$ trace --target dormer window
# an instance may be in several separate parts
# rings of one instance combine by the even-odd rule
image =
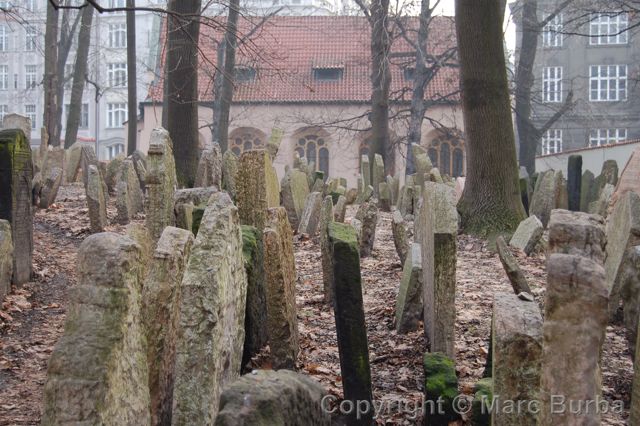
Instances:
[[[405,67],[403,70],[403,75],[405,80],[413,80],[415,76],[415,68],[413,67]]]
[[[313,76],[315,80],[322,81],[337,81],[342,79],[344,69],[340,67],[330,67],[322,68],[318,67],[313,69]]]
[[[256,69],[251,67],[241,66],[235,68],[235,78],[236,82],[251,82],[255,80],[256,74]]]

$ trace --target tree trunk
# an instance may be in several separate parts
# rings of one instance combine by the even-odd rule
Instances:
[[[456,0],[456,28],[460,67],[463,111],[468,157],[466,184],[458,206],[462,219],[462,227],[465,232],[483,236],[495,233],[513,231],[525,215],[519,192],[518,171],[506,71],[502,26],[504,11],[500,0]]]
[[[76,142],[80,119],[82,104],[82,100],[85,82],[87,76],[88,58],[94,7],[88,4],[82,11],[82,15],[78,37],[78,45],[74,70],[73,83],[70,104],[67,121],[64,147],[68,148]]]
[[[65,9],[62,14],[60,34],[60,40],[58,45],[58,49],[56,69],[57,71],[55,120],[54,133],[49,133],[50,140],[61,140],[62,125],[62,121],[66,80],[65,75],[66,71],[65,69],[75,34],[81,19],[81,14],[69,9]],[[69,26],[72,13],[76,15],[73,19],[73,24]]]
[[[137,97],[136,44],[136,32],[135,9],[135,0],[127,0],[127,7],[131,9],[126,12],[127,44],[127,74],[128,96],[128,132],[127,155],[131,155],[137,149]]]
[[[233,95],[235,76],[235,61],[237,45],[237,26],[239,15],[239,0],[230,0],[226,31],[224,43],[223,66],[222,62],[218,61],[218,67],[224,70],[221,79],[221,83],[219,88],[220,94],[216,94],[216,105],[214,105],[214,120],[212,130],[213,141],[217,141],[220,145],[221,150],[224,154],[228,147],[228,135],[230,111]]]
[[[412,144],[420,144],[422,133],[422,126],[425,110],[424,94],[426,85],[429,79],[429,74],[426,63],[426,53],[428,34],[428,28],[431,17],[430,0],[422,0],[418,33],[416,43],[416,60],[414,72],[410,120],[408,132],[408,141],[406,163],[406,174],[409,175],[415,173],[415,167],[413,161]]]
[[[372,130],[372,140],[370,149],[371,165],[375,154],[381,154],[384,160],[386,171],[390,173],[393,162],[393,148],[390,142],[389,115],[389,93],[391,80],[389,54],[391,43],[388,26],[389,16],[389,0],[372,0],[371,7],[371,46],[372,72],[371,76],[372,92],[371,118]]]
[[[56,126],[60,126],[60,122],[56,121],[57,101],[57,83],[58,77],[56,64],[58,59],[58,42],[59,20],[58,10],[54,8],[51,2],[47,2],[47,8],[45,38],[45,59],[44,82],[44,107],[43,126],[47,131],[48,135],[57,135]],[[60,140],[59,139],[50,139],[51,145],[56,146],[60,146]]]
[[[522,37],[521,48],[516,71],[515,92],[515,104],[516,122],[520,144],[519,157],[520,165],[526,167],[529,174],[533,174],[535,170],[535,156],[540,135],[533,124],[531,119],[532,109],[531,105],[532,95],[532,90],[534,82],[533,67],[536,55],[539,33],[537,14],[537,0],[523,0],[521,20],[522,24]]]
[[[167,111],[167,128],[174,142],[174,153],[179,184],[184,187],[191,187],[195,180],[198,157],[198,93],[197,70],[198,66],[197,47],[199,36],[199,21],[196,16],[200,13],[201,5],[201,0],[169,0],[168,9],[172,14],[169,16],[168,39],[166,66],[168,70],[165,84],[167,88],[164,105]]]

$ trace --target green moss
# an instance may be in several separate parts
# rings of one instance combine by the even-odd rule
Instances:
[[[192,233],[196,236],[197,236],[202,219],[206,208],[206,204],[202,204],[193,208],[192,217]]]
[[[328,227],[330,241],[335,241],[339,240],[344,242],[355,247],[358,247],[356,231],[351,225],[337,222],[331,222]]]
[[[455,365],[453,360],[441,353],[425,353],[423,360],[423,365],[425,376],[425,390],[427,397],[434,396],[436,400],[439,395],[445,398],[454,398],[457,394],[457,378],[455,372]]]
[[[251,262],[253,257],[257,253],[258,247],[258,233],[256,228],[252,226],[248,225],[241,225],[242,238],[243,242],[243,256],[245,262]]]
[[[487,403],[491,403],[493,396],[493,381],[491,377],[487,378],[483,378],[477,382],[474,388],[474,399],[472,405],[472,424],[476,426],[489,426],[491,423],[491,417]]]

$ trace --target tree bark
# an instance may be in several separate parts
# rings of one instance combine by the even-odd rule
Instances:
[[[57,62],[56,67],[57,71],[55,120],[54,133],[49,133],[50,140],[61,141],[62,123],[66,78],[65,74],[66,72],[65,68],[77,29],[81,19],[81,14],[69,9],[65,9],[62,14],[60,33],[60,40],[58,46]],[[73,23],[69,26],[72,14],[74,14]]]
[[[504,10],[499,0],[455,0],[456,28],[460,66],[462,96],[468,159],[466,184],[458,208],[461,214],[463,230],[468,233],[484,236],[491,234],[514,230],[525,215],[519,192],[518,171],[506,71],[502,26]]]
[[[82,99],[86,77],[87,77],[88,59],[89,50],[94,9],[92,5],[88,5],[82,10],[82,14],[78,39],[78,45],[74,70],[73,83],[70,104],[67,121],[64,147],[68,148],[76,142],[80,119],[82,104]]]
[[[59,15],[58,10],[54,8],[50,2],[47,2],[46,28],[45,31],[45,59],[44,82],[44,105],[43,126],[47,131],[47,135],[57,135],[56,126],[60,125],[56,119],[57,103],[57,85],[58,75],[56,66],[58,59],[58,45]],[[60,140],[50,139],[52,146],[60,146]]]
[[[128,96],[128,128],[127,151],[127,155],[133,154],[137,147],[137,97],[136,44],[136,32],[135,9],[135,0],[127,0],[127,6],[130,10],[126,11],[127,45],[127,74]]]
[[[220,145],[222,154],[228,149],[228,135],[230,108],[232,102],[235,78],[235,70],[237,43],[237,27],[240,5],[238,0],[230,0],[226,31],[224,43],[223,68],[220,61],[218,65],[223,71],[219,97],[216,101],[217,105],[214,105],[214,120],[212,130],[213,141],[217,141]]]
[[[164,107],[167,111],[167,128],[174,142],[174,154],[179,184],[184,187],[190,187],[194,184],[198,158],[198,117],[197,46],[199,38],[199,20],[197,15],[201,12],[201,0],[170,0],[168,4],[169,15],[168,40],[166,66],[168,70],[165,83],[167,91],[164,101]]]

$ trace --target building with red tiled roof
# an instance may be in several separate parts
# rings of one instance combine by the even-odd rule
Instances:
[[[262,23],[262,17],[243,17],[239,26],[239,37],[244,40],[238,51],[236,73],[237,78],[231,114],[229,146],[234,152],[264,146],[272,129],[277,127],[285,131],[275,165],[281,175],[286,164],[292,164],[295,150],[303,153],[330,176],[346,177],[351,185],[355,185],[360,154],[367,150],[370,123],[367,119],[371,94],[370,25],[364,16],[274,16]],[[423,130],[423,144],[429,148],[432,159],[444,173],[455,176],[464,174],[465,165],[464,142],[452,136],[460,134],[462,119],[459,103],[459,86],[458,69],[455,62],[455,31],[452,17],[436,17],[430,25],[428,53],[443,62],[424,92],[429,107]],[[391,76],[392,134],[397,143],[395,171],[403,170],[406,147],[401,143],[405,136],[412,90],[415,53],[409,40],[415,39],[417,18],[407,18],[399,24],[392,21],[393,36],[391,58]],[[213,82],[216,74],[216,50],[222,37],[221,30],[203,24],[200,37],[199,82],[201,137],[203,146],[210,142],[211,134],[207,127],[212,121]],[[144,104],[140,138],[143,150],[151,130],[159,125],[163,91],[162,80],[158,79],[151,87],[148,100]],[[163,75],[161,65],[156,75]]]

